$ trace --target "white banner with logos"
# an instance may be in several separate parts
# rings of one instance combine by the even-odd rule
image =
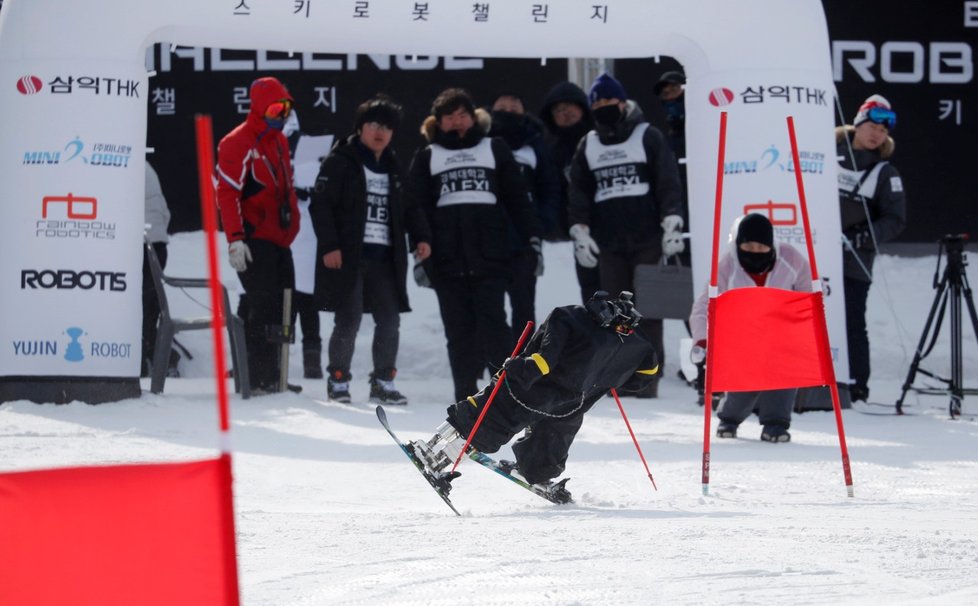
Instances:
[[[787,70],[743,70],[735,72],[715,73],[687,85],[686,99],[687,115],[692,115],[695,107],[698,119],[687,119],[687,157],[689,176],[689,196],[694,282],[698,293],[709,281],[719,135],[720,111],[728,112],[723,188],[723,213],[720,228],[721,255],[727,250],[728,234],[735,217],[751,212],[762,213],[773,222],[776,241],[792,245],[807,257],[807,247],[786,118],[793,116],[816,258],[825,297],[826,315],[837,381],[848,382],[848,368],[842,276],[842,259],[835,149],[832,116],[834,99],[831,75]]]
[[[0,63],[0,102],[7,116],[18,117],[4,122],[4,143],[0,148],[0,164],[3,168],[3,236],[0,240],[0,365],[4,375],[134,377],[139,373],[144,198],[146,75],[139,62],[115,63],[61,59]]]
[[[687,143],[695,274],[701,284],[710,234],[719,108],[730,109],[729,179],[724,231],[734,213],[756,204],[776,215],[779,239],[798,241],[791,205],[796,203],[784,119],[789,112],[797,117],[800,145],[814,171],[807,181],[820,266],[832,292],[827,299],[831,338],[838,370],[844,362],[834,149],[832,145],[831,66],[824,12],[819,0],[619,0],[503,1],[473,4],[447,0],[365,0],[330,2],[264,0],[140,2],[129,0],[8,0],[0,17],[0,133],[0,206],[8,219],[0,225],[0,368],[3,375],[137,377],[140,306],[139,284],[148,81],[142,63],[147,45],[159,42],[230,49],[274,49],[299,53],[296,57],[224,67],[243,71],[276,69],[275,62],[316,61],[314,53],[333,52],[396,56],[403,65],[436,63],[439,56],[486,57],[643,57],[670,54],[684,65],[687,76]],[[761,102],[747,101],[747,91],[760,88]],[[758,168],[737,174],[738,161]],[[758,15],[763,15],[763,33],[758,28]]]

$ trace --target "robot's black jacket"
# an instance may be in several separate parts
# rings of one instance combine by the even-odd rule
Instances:
[[[506,380],[513,395],[536,409],[558,414],[572,410],[580,405],[583,397],[586,408],[613,388],[618,388],[633,377],[639,379],[628,384],[636,389],[641,388],[646,380],[651,380],[658,370],[655,349],[639,330],[627,335],[620,335],[612,328],[603,328],[596,323],[584,307],[577,305],[555,308],[529,341],[523,352],[508,365]]]

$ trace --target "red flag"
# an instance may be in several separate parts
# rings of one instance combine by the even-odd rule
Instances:
[[[232,606],[238,603],[231,497],[230,458],[226,455],[217,459],[185,463],[84,467],[0,474],[0,604],[42,606],[54,605],[145,606],[201,605]]]
[[[819,332],[824,325],[821,293],[805,293],[765,287],[749,287],[730,290],[720,294],[716,300],[715,332],[707,347],[712,350],[712,388],[717,391],[753,391],[829,385],[835,380],[823,361],[831,362],[831,356],[824,346],[825,340]]]

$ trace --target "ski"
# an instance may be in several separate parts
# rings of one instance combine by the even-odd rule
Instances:
[[[574,503],[570,493],[566,488],[566,484],[569,478],[564,479],[545,488],[539,485],[530,484],[521,478],[512,474],[516,464],[505,461],[498,462],[482,452],[475,450],[471,450],[468,455],[469,458],[538,496],[554,504],[561,504]]]
[[[907,405],[904,405],[903,412],[898,414],[895,405],[891,404],[872,402],[857,401],[851,403],[851,409],[861,414],[873,416],[916,416],[917,413],[907,411]]]
[[[403,443],[390,428],[383,406],[376,406],[376,413],[380,422],[402,451],[412,462],[432,488],[453,512],[457,515],[461,515],[449,499],[448,494],[451,488],[450,481],[459,475],[458,472],[433,475],[425,468],[424,464],[414,453],[409,444]]]

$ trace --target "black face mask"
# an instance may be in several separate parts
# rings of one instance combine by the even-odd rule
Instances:
[[[738,261],[746,272],[753,274],[761,274],[767,272],[773,267],[775,259],[775,253],[773,248],[769,251],[765,253],[756,253],[743,251],[738,246],[737,251]]]
[[[525,115],[502,111],[494,111],[492,114],[492,135],[503,138],[511,148],[518,148],[522,146],[523,142]]]
[[[595,121],[599,124],[606,126],[612,126],[618,123],[622,116],[622,113],[618,105],[608,105],[592,110]]]

